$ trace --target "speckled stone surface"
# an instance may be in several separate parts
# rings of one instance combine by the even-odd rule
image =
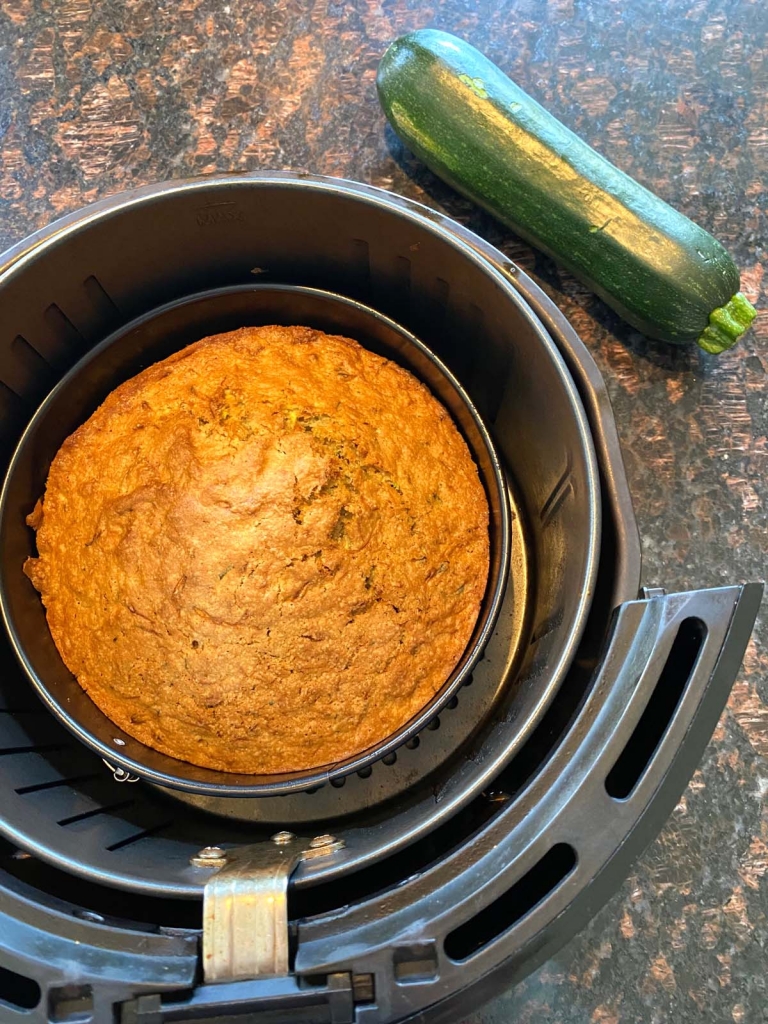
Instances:
[[[765,283],[768,188],[768,6],[764,0],[222,0],[3,0],[0,11],[0,246],[8,245],[67,210],[128,186],[198,173],[257,168],[294,168],[361,179],[428,202],[470,225],[539,277],[588,343],[609,383],[644,545],[644,581],[677,589],[764,577],[768,551],[768,367]],[[587,291],[438,182],[398,145],[384,123],[373,88],[378,58],[393,36],[426,24],[448,29],[469,39],[604,154],[721,238],[742,270],[743,290],[762,311],[750,336],[719,359],[649,343],[626,327]],[[680,1022],[755,1024],[768,1019],[768,627],[763,612],[727,710],[699,770],[663,832],[617,895],[582,934],[526,982],[476,1013],[466,1024],[536,1021],[589,1024]]]

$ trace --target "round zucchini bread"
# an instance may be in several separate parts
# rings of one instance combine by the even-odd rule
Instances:
[[[38,555],[23,566],[43,599],[52,636],[66,665],[101,710],[124,731],[151,747],[197,765],[238,773],[278,773],[313,768],[345,759],[384,740],[417,713],[445,682],[466,648],[478,615],[489,569],[488,504],[471,454],[446,410],[412,374],[349,339],[299,327],[260,327],[205,338],[140,373],[113,391],[87,422],[65,441],[52,463],[44,496],[27,520],[37,532]]]

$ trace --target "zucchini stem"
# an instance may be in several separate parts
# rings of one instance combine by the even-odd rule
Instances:
[[[698,345],[705,351],[712,354],[718,354],[732,347],[738,339],[749,327],[757,315],[757,311],[741,292],[737,292],[724,306],[715,309],[709,316],[709,323],[697,340]]]

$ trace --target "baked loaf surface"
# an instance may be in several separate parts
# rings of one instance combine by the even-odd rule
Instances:
[[[89,420],[65,441],[51,466],[44,497],[27,521],[37,530],[38,556],[23,568],[42,595],[52,636],[65,663],[100,709],[123,730],[153,748],[201,766],[241,773],[296,771],[339,761],[385,739],[418,712],[440,688],[465,650],[478,615],[489,569],[488,505],[472,456],[445,409],[414,376],[351,340],[303,328],[261,327],[206,338],[140,373],[113,391]]]

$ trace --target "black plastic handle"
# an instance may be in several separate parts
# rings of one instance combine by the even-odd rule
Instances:
[[[215,1013],[247,1012],[253,1021],[281,1010],[288,1016],[300,1006],[312,1022],[353,1019],[360,1024],[456,1021],[500,987],[517,981],[550,956],[588,921],[625,878],[631,862],[655,835],[681,795],[713,731],[739,669],[761,599],[762,584],[657,596],[625,604],[617,610],[609,643],[587,701],[564,740],[533,785],[512,802],[470,844],[392,892],[300,926],[295,969],[300,976],[326,976],[326,984],[313,991],[302,990],[295,977],[199,988],[188,1001],[166,1003],[159,997],[145,997],[124,1009],[123,1024],[169,1024]],[[357,1004],[348,979],[363,976],[372,978],[370,998]],[[333,1008],[328,999],[330,982],[337,987]]]
[[[372,973],[376,977],[377,1007],[360,1007],[357,1020],[380,1023],[409,1020],[418,1008],[420,1021],[457,1020],[502,986],[520,980],[580,930],[626,877],[632,863],[658,831],[684,790],[710,738],[738,672],[762,596],[762,584],[737,586],[662,596],[626,603],[617,610],[609,644],[589,695],[567,735],[537,777],[470,842],[392,892],[300,926],[296,971],[309,974],[343,970]],[[430,950],[431,967],[422,981],[415,976],[407,986],[395,983],[398,950]]]
[[[210,1022],[215,1019],[224,1022],[233,1020],[256,1021],[263,1017],[272,1024],[296,1024],[300,1020],[309,1024],[354,1024],[353,988],[350,975],[335,973],[316,986],[303,986],[293,977],[268,978],[257,982],[240,982],[199,987],[183,1000],[173,999],[165,1002],[159,994],[141,996],[122,1005],[118,1024],[191,1024],[196,1021]]]

